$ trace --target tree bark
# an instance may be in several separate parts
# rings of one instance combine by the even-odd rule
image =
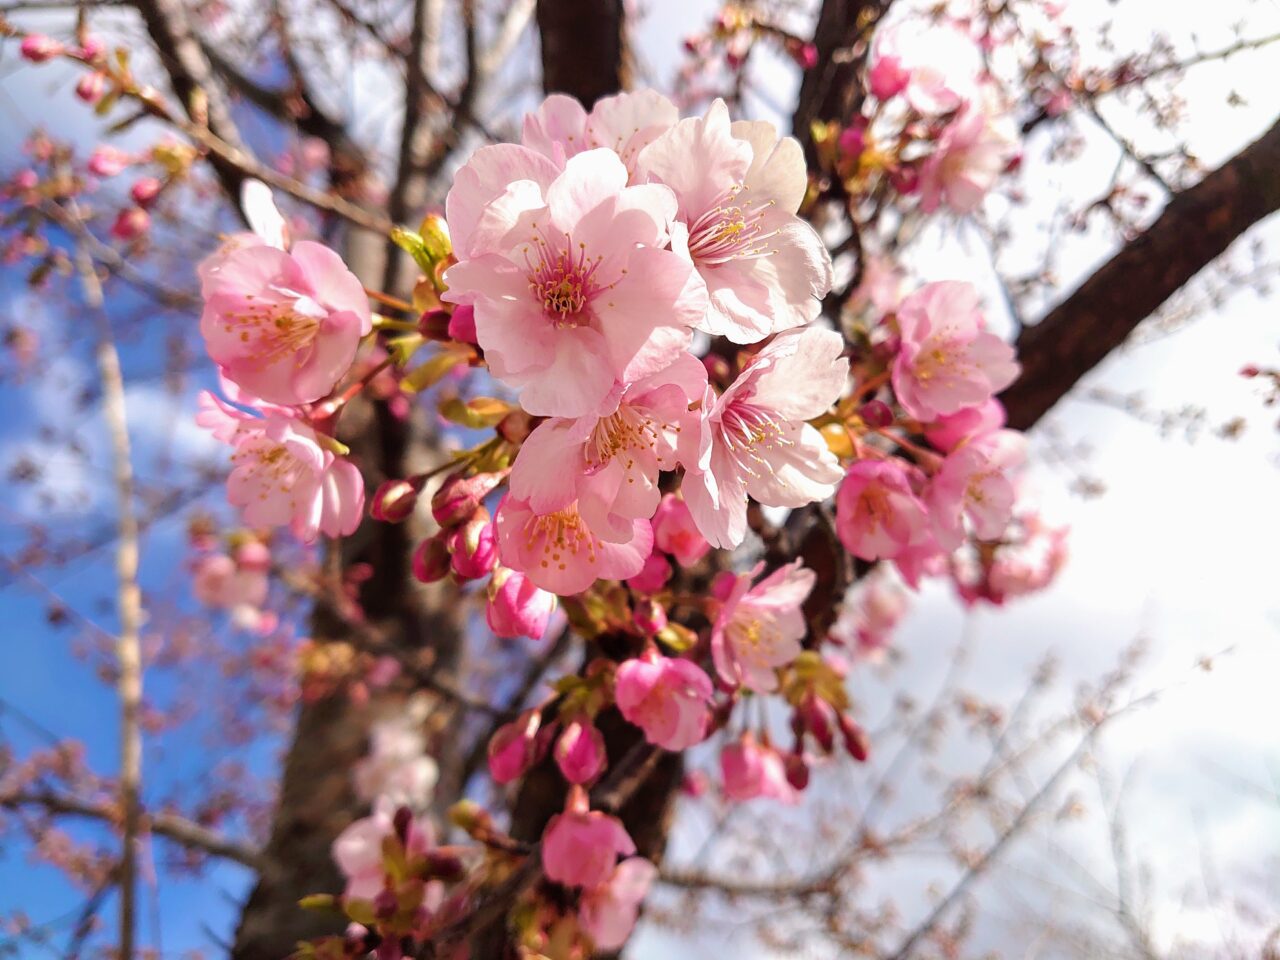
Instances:
[[[589,110],[598,99],[616,93],[629,85],[629,56],[627,48],[624,0],[537,0],[536,15],[541,41],[541,56],[544,90],[548,93],[564,93],[576,97]]]
[[[1280,120],[1262,136],[1194,186],[1175,195],[1154,223],[1142,234],[1125,244],[1120,251],[1034,326],[1027,327],[1017,340],[1018,358],[1023,367],[1021,376],[1002,396],[1012,429],[1028,430],[1087,373],[1124,342],[1135,328],[1251,226],[1280,207]]]

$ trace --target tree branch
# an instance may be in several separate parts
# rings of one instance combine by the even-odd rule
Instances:
[[[1023,375],[1002,395],[1012,429],[1028,430],[1087,373],[1127,339],[1135,328],[1251,226],[1280,208],[1280,181],[1274,174],[1280,163],[1280,125],[1278,121],[1259,139],[1190,188],[1175,195],[1155,222],[1142,234],[1124,245],[1121,250],[1036,325],[1026,328],[1016,342]]]
[[[559,92],[575,96],[589,110],[597,100],[627,88],[630,74],[625,29],[624,0],[537,0],[536,16],[541,38],[541,57],[544,89],[546,93]]]

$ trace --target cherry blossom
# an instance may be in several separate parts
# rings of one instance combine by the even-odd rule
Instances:
[[[663,497],[652,520],[656,547],[675,558],[682,566],[689,566],[699,561],[710,549],[710,545],[699,531],[687,506],[677,495],[669,494]]]
[[[599,811],[586,810],[585,794],[571,794],[569,809],[550,818],[542,838],[541,856],[546,874],[551,880],[568,886],[596,888],[606,883],[614,872],[618,855],[629,856],[636,852],[635,844],[617,818]]]
[[[330,444],[302,421],[276,408],[267,407],[259,417],[235,408],[206,391],[200,394],[197,422],[213,432],[215,438],[235,447],[227,489],[228,501],[241,509],[245,522],[254,527],[288,526],[302,541],[313,542],[320,532],[333,538],[355,532],[364,511],[364,486],[358,468],[334,452]]]
[[[609,880],[597,887],[584,891],[578,907],[579,923],[591,938],[596,950],[608,952],[618,950],[626,943],[637,920],[640,907],[658,873],[657,866],[642,857],[629,857],[618,864]]]
[[[724,795],[730,799],[742,801],[763,797],[794,804],[798,799],[797,792],[787,780],[786,769],[781,755],[771,746],[760,744],[752,734],[746,733],[739,739],[725,746],[720,752],[720,762]]]
[[[526,412],[539,416],[578,417],[602,413],[617,384],[630,384],[668,367],[690,343],[691,329],[706,313],[706,297],[686,260],[663,248],[675,210],[674,196],[661,185],[627,186],[627,171],[612,150],[596,149],[573,156],[545,191],[533,180],[517,180],[483,210],[482,223],[493,239],[486,252],[461,260],[446,272],[447,301],[474,304],[477,338],[493,374],[515,389]]]
[[[679,120],[679,111],[669,99],[652,90],[640,90],[598,99],[589,114],[575,98],[557,94],[549,95],[536,111],[525,116],[521,143],[561,164],[569,158],[583,151],[601,147],[610,149],[617,154],[629,171],[634,171],[636,157],[642,149]]]
[[[965,106],[938,136],[934,151],[921,164],[919,181],[921,209],[931,213],[943,204],[956,213],[965,214],[973,212],[1017,153],[1017,133],[1010,117],[971,103]]]
[[[687,467],[682,493],[699,530],[714,547],[731,548],[741,543],[746,533],[746,502],[748,495],[763,505],[794,508],[831,496],[843,473],[820,433],[804,421],[824,413],[844,390],[849,362],[840,356],[844,340],[834,331],[812,327],[780,334],[764,347],[717,400],[710,391],[703,403],[703,434],[700,459],[696,468]]]
[[[901,93],[915,110],[927,115],[945,114],[957,110],[975,96],[982,65],[980,52],[971,39],[952,24],[932,23],[914,19],[890,24],[878,31],[874,40],[868,73],[872,93],[879,99],[887,99]]]
[[[923,542],[932,535],[930,518],[925,506],[913,491],[906,469],[898,460],[859,460],[851,466],[836,496],[836,529],[842,543],[853,555],[865,560],[896,557],[909,547]]]
[[[969,441],[947,456],[930,484],[926,495],[939,544],[948,550],[955,549],[964,541],[963,519],[967,517],[978,539],[993,540],[1001,536],[1012,514],[1015,497],[1014,474],[1025,460],[1025,436],[1014,431],[1000,430]]]
[[[817,317],[820,299],[829,291],[832,282],[831,265],[826,249],[812,227],[795,215],[807,189],[808,178],[800,145],[791,137],[779,139],[775,127],[764,121],[730,122],[727,106],[718,99],[704,116],[682,120],[640,152],[637,164],[640,174],[670,186],[679,201],[678,222],[672,229],[672,247],[691,258],[709,294],[710,308],[698,326],[705,331],[741,343],[753,343],[775,332],[806,324]]]
[[[763,568],[761,562],[748,574],[741,574],[731,580],[712,629],[711,648],[717,672],[725,682],[760,692],[770,692],[778,688],[777,668],[789,665],[801,651],[800,641],[807,631],[802,605],[813,588],[816,575],[797,560],[752,585]]]
[[[368,900],[374,898],[384,887],[386,873],[383,851],[383,840],[394,834],[394,806],[385,802],[377,805],[371,814],[348,825],[333,842],[331,851],[334,862],[347,880],[343,895],[348,898]],[[410,854],[425,852],[434,843],[432,827],[426,818],[418,818],[408,824],[406,848]]]
[[[1015,380],[1019,372],[1012,347],[985,329],[978,293],[971,285],[957,280],[929,283],[903,300],[896,315],[902,343],[892,370],[892,385],[899,401],[911,416],[926,422],[983,403]]]
[[[627,721],[641,728],[649,742],[669,750],[683,750],[703,740],[706,735],[713,692],[711,680],[703,670],[688,660],[665,657],[651,653],[626,661],[618,667],[614,695],[618,708]]]
[[[368,755],[355,764],[352,774],[357,796],[368,802],[382,800],[394,807],[405,806],[418,811],[425,810],[430,803],[439,773],[435,760],[426,754],[426,741],[423,724],[429,712],[429,704],[425,697],[415,697],[372,725],[370,733],[370,749]]]
[[[995,431],[1003,427],[1006,421],[1006,413],[1000,401],[994,397],[979,405],[961,409],[952,414],[944,415],[924,426],[925,437],[934,447],[944,452],[949,452],[972,437]]]
[[[586,589],[597,579],[626,579],[640,572],[652,549],[652,529],[648,520],[637,520],[631,523],[631,536],[625,544],[602,540],[593,532],[580,513],[576,502],[553,512],[537,513],[525,502],[508,495],[499,507],[496,516],[500,560],[503,564],[523,573],[536,585],[557,595],[572,595]]]

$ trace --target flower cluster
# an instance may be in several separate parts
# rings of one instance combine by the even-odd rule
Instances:
[[[371,311],[362,285],[334,252],[315,242],[301,241],[289,247],[287,226],[262,183],[247,180],[243,195],[244,210],[254,232],[234,235],[199,267],[204,309],[199,325],[209,354],[218,366],[229,403],[207,391],[201,394],[198,422],[234,449],[227,497],[252,527],[288,526],[302,540],[313,541],[320,532],[332,537],[353,533],[363,513],[364,487],[358,469],[343,456],[345,448],[325,432],[324,419],[313,404],[329,395],[353,365],[361,339],[372,331]]]

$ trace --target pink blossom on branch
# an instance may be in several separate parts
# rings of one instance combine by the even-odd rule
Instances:
[[[777,669],[791,663],[802,651],[800,641],[808,630],[801,607],[814,587],[816,575],[797,560],[752,585],[763,568],[762,562],[750,572],[732,579],[713,626],[711,637],[711,649],[717,672],[726,683],[761,692],[770,692],[778,688]]]
[[[977,539],[994,540],[1002,535],[1012,515],[1016,495],[1015,484],[1016,474],[1025,461],[1025,436],[1015,431],[1001,430],[969,441],[947,456],[931,483],[926,494],[939,545],[951,551],[963,542],[966,517]]]
[[[558,94],[549,95],[535,112],[525,115],[521,142],[562,166],[571,157],[589,149],[608,148],[617,153],[629,172],[634,172],[636,157],[643,148],[679,121],[679,111],[669,99],[652,90],[639,90],[601,98],[588,113],[576,99]]]
[[[617,384],[632,384],[669,366],[689,345],[692,328],[705,314],[706,297],[686,260],[664,249],[675,209],[674,197],[664,186],[626,186],[627,171],[613,151],[598,148],[575,156],[544,190],[535,180],[517,180],[482,211],[484,241],[470,240],[477,253],[447,270],[445,300],[474,305],[477,337],[493,375],[520,392],[521,406],[532,415],[576,418],[603,413]]]
[[[923,162],[920,168],[919,185],[922,210],[933,213],[941,204],[958,214],[973,213],[1018,152],[1016,131],[1010,118],[978,105],[967,105],[947,125],[937,139],[934,150]]]
[[[576,803],[572,791],[569,808],[551,818],[543,832],[541,854],[546,875],[552,880],[563,885],[591,889],[605,884],[614,873],[618,855],[629,856],[637,852],[634,843],[618,818],[599,811],[587,810],[584,793]]]
[[[986,330],[977,291],[968,283],[957,281],[931,282],[903,300],[896,315],[902,343],[892,369],[892,385],[898,400],[911,416],[926,422],[984,403],[1015,380],[1020,370],[1011,346]]]
[[[240,509],[246,523],[254,527],[288,526],[302,541],[313,542],[320,533],[333,537],[351,534],[360,523],[364,506],[364,483],[356,466],[334,452],[330,441],[284,410],[268,407],[258,417],[228,404],[206,391],[200,394],[197,422],[212,432],[216,438],[235,447],[227,490],[228,500]]]
[[[726,798],[742,801],[763,797],[777,799],[787,804],[798,801],[798,794],[788,781],[783,757],[772,747],[760,744],[751,733],[747,733],[721,750],[720,761],[723,788]]]
[[[825,413],[845,389],[849,362],[841,356],[844,339],[832,330],[810,327],[777,335],[757,355],[717,400],[709,390],[703,405],[703,434],[697,468],[687,465],[682,492],[696,525],[713,547],[734,548],[745,538],[747,496],[765,505],[794,508],[830,497],[843,474],[837,461],[819,432],[804,421]]]
[[[502,564],[525,574],[534,584],[554,594],[567,596],[586,590],[598,579],[626,579],[640,572],[652,549],[652,527],[647,519],[632,522],[627,542],[602,541],[588,526],[575,503],[551,512],[537,513],[525,502],[508,495],[499,506],[496,517],[499,554]]]
[[[866,561],[896,557],[908,547],[922,543],[931,536],[930,518],[925,506],[913,491],[906,469],[899,461],[865,459],[851,465],[836,496],[836,529],[841,542],[849,552]]]
[[[809,323],[818,316],[820,299],[831,289],[832,266],[825,246],[810,225],[795,215],[809,183],[801,147],[793,138],[779,138],[773,125],[762,121],[730,122],[727,106],[717,99],[704,117],[683,119],[642,151],[637,162],[639,174],[671,187],[680,205],[672,231],[672,248],[690,257],[709,295],[710,307],[698,328],[738,343],[755,343],[772,333]]]
[[[488,590],[486,609],[486,622],[497,637],[507,639],[522,637],[536,640],[542,637],[557,604],[555,595],[539,588],[526,575],[504,567],[499,567],[493,572]]]
[[[689,566],[700,560],[710,549],[710,545],[699,531],[686,503],[676,495],[669,494],[663,497],[652,520],[656,547],[675,558],[682,566]]]
[[[688,660],[664,657],[652,652],[641,657],[625,661],[618,667],[614,695],[618,708],[627,721],[641,728],[649,742],[669,750],[683,750],[703,740],[706,736],[713,691],[711,680],[700,667]]]
[[[599,952],[619,950],[628,940],[637,920],[640,907],[658,873],[657,866],[642,857],[629,857],[618,864],[609,880],[600,886],[584,891],[579,904],[579,922]]]

